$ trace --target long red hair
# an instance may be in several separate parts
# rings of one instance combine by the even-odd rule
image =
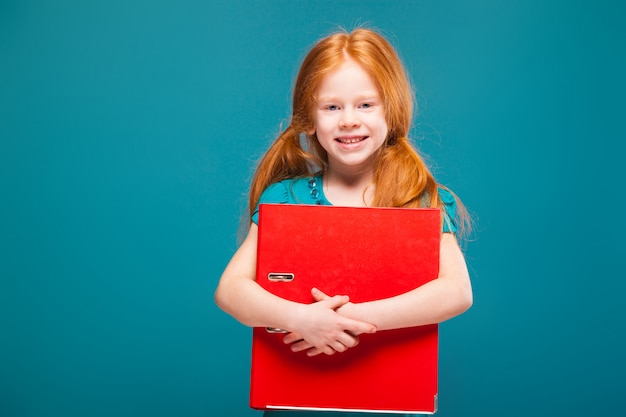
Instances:
[[[372,207],[436,207],[441,209],[443,205],[438,194],[438,185],[430,171],[408,138],[414,107],[413,90],[397,52],[383,36],[372,30],[360,28],[350,33],[342,32],[333,34],[317,42],[303,60],[294,86],[291,122],[278,137],[261,160],[252,179],[249,200],[250,217],[252,215],[262,193],[271,184],[286,179],[311,176],[323,172],[327,166],[327,154],[314,136],[307,136],[304,132],[313,130],[316,93],[325,75],[337,68],[348,56],[362,66],[370,75],[378,87],[383,102],[388,130],[386,141],[379,150],[373,179],[374,191]],[[467,212],[457,198],[458,225],[460,233],[469,224]]]

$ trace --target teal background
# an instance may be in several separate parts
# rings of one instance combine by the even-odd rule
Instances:
[[[367,1],[1,1],[0,9],[0,416],[261,416],[247,407],[250,331],[214,307],[212,295],[222,271],[236,247],[237,230],[253,165],[289,116],[291,84],[301,59],[313,42],[340,26],[351,28],[362,23],[382,29],[397,46],[416,85],[419,109],[413,136],[440,181],[455,190],[476,217],[475,231],[466,251],[475,291],[475,305],[464,315],[440,325],[440,416],[570,416],[615,415],[623,408],[624,345],[624,228],[623,163],[626,30],[622,1]]]

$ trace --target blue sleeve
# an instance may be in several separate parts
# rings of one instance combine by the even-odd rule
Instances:
[[[457,233],[456,214],[456,208],[457,206],[455,197],[447,190],[439,187],[438,191],[439,197],[443,204],[443,218],[442,233]]]
[[[274,204],[283,204],[288,203],[289,199],[288,190],[287,185],[281,182],[279,182],[271,185],[263,192],[255,209],[252,215],[251,219],[254,223],[258,225],[258,217],[259,205],[263,203]]]

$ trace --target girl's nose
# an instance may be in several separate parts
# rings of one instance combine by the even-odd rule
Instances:
[[[339,124],[341,128],[352,128],[357,127],[360,125],[360,121],[354,111],[350,110],[345,110],[342,114]]]

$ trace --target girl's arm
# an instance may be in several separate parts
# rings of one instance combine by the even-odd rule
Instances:
[[[340,315],[335,310],[349,301],[347,296],[324,297],[324,299],[312,304],[303,304],[289,301],[274,295],[260,287],[255,281],[258,228],[253,222],[246,238],[234,255],[223,273],[215,293],[215,302],[223,310],[245,325],[256,327],[273,327],[295,332],[308,344],[315,347],[317,353],[332,354],[336,351],[343,351],[358,344],[358,335],[364,333],[372,333],[376,330],[373,325]]]
[[[440,244],[440,265],[438,278],[406,293],[390,298],[374,301],[354,304],[348,303],[338,308],[337,312],[346,317],[374,324],[377,330],[384,330],[424,325],[442,322],[462,313],[471,307],[473,300],[471,285],[465,260],[454,235],[450,233],[443,233]],[[307,350],[312,355],[319,353],[304,341],[297,342],[299,335],[288,335],[285,339],[285,343],[294,343],[293,350]],[[313,291],[314,297],[319,300],[327,300],[328,296],[318,291]]]
[[[442,233],[440,245],[440,265],[438,278],[427,283],[411,291],[391,298],[364,303],[356,304],[351,303],[340,308],[339,312],[348,317],[368,321],[376,325],[378,330],[383,330],[424,325],[443,322],[464,312],[471,307],[473,301],[472,290],[469,275],[464,257],[455,237],[452,233]]]

